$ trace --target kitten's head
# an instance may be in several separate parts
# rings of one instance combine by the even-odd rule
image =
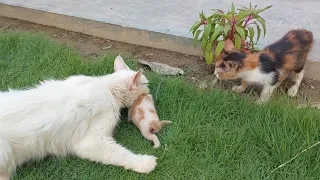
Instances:
[[[143,70],[141,69],[138,71],[134,71],[129,68],[125,63],[122,57],[121,56],[117,56],[114,62],[114,74],[116,79],[117,77],[120,82],[119,84],[115,86],[113,93],[116,93],[123,107],[127,107],[127,108],[131,107],[134,102],[140,95],[149,93],[148,83],[149,83],[147,79],[143,74]]]
[[[224,51],[218,58],[215,64],[215,71],[214,73],[218,79],[235,79],[239,77],[239,75],[240,71],[243,66],[243,60],[244,60],[246,56],[245,54],[238,51],[236,49],[232,41],[228,39],[225,44]]]

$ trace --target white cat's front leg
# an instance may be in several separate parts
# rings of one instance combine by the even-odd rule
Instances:
[[[130,151],[124,147],[114,141],[112,137],[108,137],[104,136],[98,137],[87,137],[80,142],[75,148],[75,152],[79,157],[93,161],[98,162],[105,164],[119,166],[123,167],[126,169],[141,173],[148,173],[154,170],[156,166],[156,157],[147,155],[143,155],[135,154]]]

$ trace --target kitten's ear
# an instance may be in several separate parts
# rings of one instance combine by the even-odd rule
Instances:
[[[235,47],[233,43],[230,39],[227,39],[225,45],[224,49],[226,50],[224,51],[228,51],[226,52],[231,51],[235,49]]]
[[[132,80],[131,80],[129,89],[131,90],[137,87],[140,83],[140,81],[143,71],[141,68],[132,78]]]
[[[114,70],[115,72],[121,70],[130,70],[130,69],[125,63],[123,59],[119,54],[115,59],[114,64]]]
[[[161,121],[160,122],[162,128],[164,126],[172,123],[172,121],[166,120],[163,120]]]

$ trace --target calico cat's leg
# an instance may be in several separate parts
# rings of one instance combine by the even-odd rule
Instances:
[[[303,68],[300,72],[296,73],[293,80],[295,83],[288,91],[288,95],[291,97],[293,97],[297,95],[300,85],[304,75],[304,70]]]
[[[156,157],[147,155],[143,155],[135,154],[130,151],[124,147],[116,143],[112,137],[102,136],[98,137],[87,137],[84,139],[76,146],[75,151],[76,155],[82,158],[91,160],[92,161],[99,162],[105,164],[119,166],[123,167],[126,169],[141,173],[148,173],[154,170],[156,166]]]
[[[242,80],[241,83],[241,85],[237,86],[233,86],[232,90],[238,93],[241,93],[245,92],[246,89],[248,85],[246,81]]]
[[[212,85],[214,85],[220,80],[215,76],[212,82]]]
[[[266,84],[264,84],[263,89],[261,93],[260,98],[255,102],[258,104],[262,104],[268,101],[270,98],[273,92],[279,85],[279,83],[278,83],[274,85]]]

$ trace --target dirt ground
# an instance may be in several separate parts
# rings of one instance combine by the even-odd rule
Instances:
[[[213,79],[213,67],[207,65],[201,57],[191,56],[175,52],[134,45],[110,40],[95,37],[76,32],[68,31],[53,27],[41,25],[19,20],[4,17],[0,17],[0,29],[4,29],[28,31],[34,33],[42,33],[60,43],[67,43],[80,52],[85,58],[91,59],[100,55],[108,53],[118,53],[122,55],[132,56],[137,59],[141,59],[149,61],[154,61],[167,64],[174,67],[182,68],[186,73],[186,79],[195,82],[199,87],[203,88],[210,87]],[[312,79],[306,79],[302,82],[298,98],[296,99],[300,102],[304,102],[308,101],[317,103],[320,102],[320,82]],[[218,84],[224,88],[229,88],[237,82],[231,81],[233,82],[222,82]],[[291,83],[288,82],[281,86],[282,90],[286,90]]]

